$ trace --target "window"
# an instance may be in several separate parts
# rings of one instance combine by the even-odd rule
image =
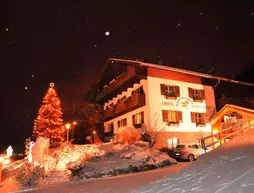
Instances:
[[[180,93],[179,86],[175,86],[169,85],[161,84],[161,94],[166,96],[167,97],[179,97],[180,95]]]
[[[191,116],[193,124],[194,123],[196,123],[197,126],[203,125],[207,122],[206,119],[206,114],[205,113],[201,113],[191,112]]]
[[[180,144],[176,146],[177,149],[181,149],[185,148],[185,145],[184,144]]]
[[[182,122],[182,112],[180,111],[175,111],[163,110],[162,112],[163,116],[163,120],[164,122],[173,123],[177,123]]]
[[[127,126],[127,118],[123,119],[118,121],[118,128],[122,127]]]
[[[113,123],[112,123],[108,125],[108,132],[113,134],[114,132],[114,127]]]
[[[135,115],[132,116],[132,121],[133,125],[137,128],[138,127],[142,127],[142,123],[144,123],[144,112],[140,112],[142,113],[139,113]]]
[[[188,88],[189,93],[189,97],[192,98],[193,98],[194,102],[196,100],[197,101],[201,100],[202,102],[205,98],[205,94],[204,90],[200,90],[196,89]]]

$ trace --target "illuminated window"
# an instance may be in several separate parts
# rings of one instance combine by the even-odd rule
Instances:
[[[139,126],[137,125],[141,126],[142,123],[144,123],[144,112],[140,112],[142,113],[139,113],[135,115],[132,116],[132,122],[135,127]]]
[[[182,112],[180,111],[175,111],[163,110],[162,112],[163,116],[163,120],[164,122],[173,123],[178,123],[182,121]]]
[[[121,120],[119,120],[118,123],[118,128],[127,126],[127,118]]]

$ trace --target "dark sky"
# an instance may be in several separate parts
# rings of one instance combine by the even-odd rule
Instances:
[[[15,149],[22,147],[26,137],[30,135],[33,129],[33,123],[50,81],[54,81],[63,105],[67,104],[71,96],[82,97],[89,87],[89,85],[97,80],[106,62],[107,58],[119,56],[129,59],[144,58],[152,60],[160,56],[165,64],[193,70],[197,70],[199,65],[204,65],[203,73],[214,67],[216,75],[234,78],[235,74],[254,59],[254,2],[246,0],[228,1],[201,1],[163,0],[158,1],[140,0],[60,0],[9,0],[1,3],[1,34],[1,80],[4,90],[2,96],[3,111],[0,138],[0,150],[7,147],[10,143]],[[107,37],[106,32],[110,33]]]

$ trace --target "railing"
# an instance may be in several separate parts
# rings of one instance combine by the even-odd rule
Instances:
[[[238,134],[244,132],[242,131],[247,130],[253,127],[254,125],[253,121],[248,121],[246,122],[240,123],[232,126],[219,132],[213,134],[208,136],[201,139],[201,144],[202,148],[206,151],[208,147],[214,146],[215,144],[220,143],[221,146],[224,141],[225,143],[225,140]],[[206,144],[205,141],[207,140],[211,140],[211,138],[213,142],[211,143]],[[238,130],[234,131],[232,131],[238,126],[241,127],[236,129]],[[218,138],[218,140],[216,141],[214,141],[214,137]],[[247,127],[244,127],[244,124],[247,124]]]
[[[103,88],[102,91],[98,92],[97,97],[97,99],[101,99],[104,96],[109,92],[110,92],[114,90],[121,85],[131,77],[126,71],[124,72],[117,77],[115,78],[115,82],[112,83],[108,85],[108,87]]]
[[[134,94],[123,101],[119,103],[115,104],[115,106],[108,109],[104,111],[104,120],[106,120],[110,118],[115,117],[134,109],[142,106],[146,104],[145,101],[145,94],[141,94],[135,93]]]

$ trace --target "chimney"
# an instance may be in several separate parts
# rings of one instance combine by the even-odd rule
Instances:
[[[158,56],[157,56],[156,60],[156,64],[158,64],[162,65],[162,58]]]

